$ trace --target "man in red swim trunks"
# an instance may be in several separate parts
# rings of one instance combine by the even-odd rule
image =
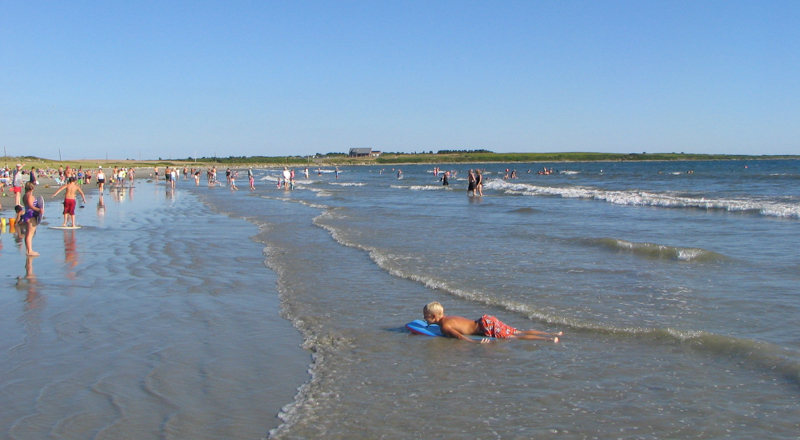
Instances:
[[[503,339],[549,340],[557,343],[563,332],[551,333],[533,330],[518,330],[503,323],[493,316],[485,315],[480,320],[472,320],[458,316],[445,316],[443,306],[437,302],[431,302],[423,308],[423,316],[428,325],[435,324],[439,325],[443,334],[452,337],[472,342],[486,343],[490,341],[489,337]],[[478,341],[467,337],[466,335],[479,335],[488,337]]]
[[[53,198],[64,189],[65,191],[64,212],[63,210],[64,218],[64,222],[62,226],[66,227],[68,222],[71,221],[71,227],[77,227],[75,219],[76,193],[81,193],[84,205],[86,202],[85,195],[79,186],[77,185],[75,177],[69,177],[66,184],[60,188],[53,194]]]

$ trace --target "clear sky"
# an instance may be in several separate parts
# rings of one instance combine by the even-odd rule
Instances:
[[[675,152],[753,154],[800,154],[800,1],[537,1],[300,1],[55,1],[0,0],[0,143],[10,155],[31,155],[64,160],[84,158],[149,159],[201,156],[306,155],[364,147],[393,152],[488,149],[497,152]]]

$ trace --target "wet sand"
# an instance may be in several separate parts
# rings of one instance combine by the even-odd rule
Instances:
[[[248,222],[213,213],[186,190],[166,191],[164,186],[137,179],[134,190],[106,192],[101,199],[94,184],[84,188],[89,202],[76,212],[80,230],[48,230],[49,225],[61,225],[60,197],[50,198],[55,189],[44,178],[35,192],[47,200],[45,220],[37,229],[33,248],[42,255],[28,260],[20,239],[6,228],[0,235],[0,280],[4,293],[0,298],[0,419],[0,438],[261,438],[281,423],[277,416],[283,406],[293,401],[298,388],[308,379],[309,353],[301,348],[302,337],[282,316],[273,273],[264,266],[263,245],[250,240],[259,230]],[[8,192],[3,201],[3,217],[8,217],[14,203]]]

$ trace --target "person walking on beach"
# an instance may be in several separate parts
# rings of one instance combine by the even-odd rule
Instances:
[[[65,185],[59,188],[52,196],[54,198],[63,190],[65,190],[64,211],[63,210],[64,220],[62,226],[67,227],[68,223],[72,223],[68,226],[76,227],[78,226],[75,219],[76,193],[80,193],[82,197],[84,205],[86,201],[85,195],[77,183],[75,177],[70,177]]]
[[[105,181],[105,174],[103,171],[102,166],[99,166],[99,167],[98,171],[96,175],[97,179],[97,184],[101,195],[103,194]]]
[[[228,177],[229,182],[231,191],[232,190],[238,190],[238,188],[235,183],[236,177],[236,173],[234,170],[233,172],[229,172]]]
[[[21,222],[26,226],[25,239],[26,255],[33,257],[41,255],[32,249],[32,239],[44,211],[44,207],[39,207],[36,199],[34,195],[35,187],[35,183],[28,181],[30,182],[25,183],[25,194],[23,198],[25,206],[25,211],[21,218]]]
[[[176,181],[178,180],[179,176],[178,171],[176,167],[171,168],[171,187],[174,189],[176,185]]]
[[[17,164],[15,169],[13,173],[12,182],[12,190],[15,195],[15,206],[21,205],[22,192],[22,188],[24,184],[24,177],[22,168],[24,164]]]
[[[254,175],[251,167],[248,170],[248,178],[249,182],[250,190],[255,190],[254,183]]]

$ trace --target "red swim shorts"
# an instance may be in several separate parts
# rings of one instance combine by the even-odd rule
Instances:
[[[21,193],[21,190],[22,188],[18,186],[12,186],[12,191],[15,193]]]
[[[64,209],[63,214],[74,215],[75,215],[75,213],[76,199],[65,199],[64,204]]]
[[[495,317],[490,315],[485,315],[478,321],[479,329],[483,334],[485,336],[497,338],[509,338],[517,333],[517,329],[507,325],[502,322]]]

